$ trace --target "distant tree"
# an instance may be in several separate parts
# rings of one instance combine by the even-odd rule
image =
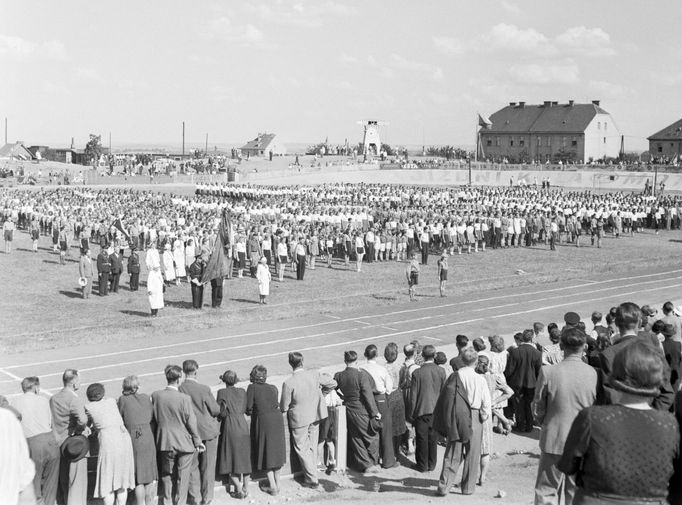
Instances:
[[[385,155],[391,156],[395,155],[395,150],[390,145],[382,143],[381,146],[381,151],[383,151],[387,154]]]
[[[465,159],[468,155],[472,154],[461,148],[456,147],[448,145],[443,146],[431,146],[427,148],[426,152],[428,156],[440,157],[445,158],[448,160],[455,159]]]
[[[84,151],[86,159],[91,161],[93,167],[96,167],[102,153],[103,149],[101,142],[101,135],[89,134],[89,140],[87,143]]]

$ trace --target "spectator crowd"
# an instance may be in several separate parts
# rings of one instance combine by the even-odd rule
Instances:
[[[97,382],[87,385],[85,402],[78,393],[82,381],[77,369],[64,370],[62,390],[48,398],[40,394],[40,378],[34,375],[21,380],[22,393],[0,408],[0,494],[7,503],[53,503],[85,504],[89,489],[106,503],[125,504],[130,490],[138,505],[155,503],[157,494],[166,504],[211,503],[217,477],[234,499],[249,498],[251,476],[261,478],[260,491],[276,497],[280,492],[280,472],[288,457],[302,487],[319,489],[321,473],[335,473],[339,451],[346,451],[349,469],[365,475],[375,475],[402,464],[424,474],[441,468],[431,493],[446,497],[458,483],[461,494],[471,494],[488,482],[495,437],[514,431],[525,435],[540,429],[535,504],[682,504],[680,425],[682,421],[682,394],[679,390],[682,332],[679,313],[670,301],[663,305],[661,315],[651,307],[627,302],[611,308],[605,316],[595,311],[588,326],[575,311],[566,313],[562,325],[537,323],[516,334],[509,348],[502,337],[456,337],[457,355],[449,359],[443,352],[415,340],[402,346],[388,342],[381,357],[376,345],[367,345],[361,358],[354,349],[343,352],[344,365],[333,376],[305,366],[303,354],[292,351],[287,358],[292,371],[279,389],[268,381],[268,370],[260,363],[252,368],[245,391],[233,369],[219,375],[225,387],[215,394],[198,380],[199,363],[191,359],[165,368],[166,388],[147,395],[135,375],[124,378],[120,397]],[[88,457],[96,458],[96,471],[88,475]]]

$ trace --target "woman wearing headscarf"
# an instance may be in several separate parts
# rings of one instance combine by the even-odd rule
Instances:
[[[145,261],[148,272],[147,284],[148,298],[151,310],[151,316],[157,316],[158,310],[164,307],[164,301],[163,297],[164,287],[164,283],[161,271],[161,262],[159,253],[154,242],[151,242],[147,251]]]
[[[155,483],[158,479],[155,442],[152,427],[152,405],[150,397],[146,394],[139,392],[139,380],[137,376],[132,375],[125,378],[122,385],[122,393],[117,402],[120,415],[132,441],[135,469],[135,497],[137,505],[153,505],[154,499]]]
[[[97,463],[96,480],[93,494],[93,498],[103,498],[105,505],[126,505],[128,489],[135,487],[135,478],[133,448],[130,436],[125,427],[114,398],[104,398],[105,390],[103,384],[95,383],[88,386],[86,393],[88,401],[84,406],[89,419],[89,423],[98,433],[99,449]]]
[[[260,304],[266,304],[265,298],[269,296],[271,276],[270,270],[267,264],[267,260],[265,256],[260,259],[258,266],[257,265],[256,277],[258,281],[260,300]]]
[[[174,257],[173,253],[171,249],[171,245],[170,241],[167,241],[164,246],[164,250],[162,258],[163,264],[163,273],[165,280],[166,284],[168,285],[176,279]]]
[[[243,499],[248,497],[248,489],[249,477],[252,467],[251,460],[249,428],[246,421],[247,396],[245,390],[235,386],[238,381],[237,375],[233,370],[228,370],[220,376],[220,380],[224,382],[225,388],[218,391],[217,396],[217,402],[220,408],[221,430],[218,453],[218,459],[217,474],[222,475],[229,475],[231,481],[235,488],[235,492],[230,494],[234,497]]]
[[[279,494],[279,480],[280,470],[286,461],[284,426],[284,421],[280,409],[278,398],[278,390],[274,385],[266,384],[267,370],[263,365],[257,365],[251,370],[250,377],[251,383],[247,389],[247,404],[246,413],[251,416],[251,450],[253,470],[265,470],[268,480],[268,486],[263,490],[273,496]]]
[[[180,285],[181,278],[186,276],[186,270],[185,255],[184,246],[182,241],[178,236],[175,240],[173,244],[173,257],[175,268],[176,281],[176,285]]]

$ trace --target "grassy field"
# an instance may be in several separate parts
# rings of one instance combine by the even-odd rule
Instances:
[[[273,280],[267,306],[258,305],[257,281],[247,276],[225,280],[223,306],[219,309],[210,309],[210,286],[205,289],[203,310],[192,310],[190,288],[186,282],[168,289],[165,297],[167,306],[157,318],[151,319],[145,289],[146,273],[143,266],[140,292],[129,292],[128,275],[123,273],[119,294],[82,300],[78,288],[78,249],[72,248],[66,265],[60,265],[58,255],[51,253],[51,239],[41,236],[39,253],[30,252],[30,240],[23,231],[16,235],[12,254],[0,254],[0,282],[3,288],[0,298],[0,313],[3,317],[0,329],[0,349],[7,353],[99,342],[128,342],[147,336],[187,330],[198,331],[211,327],[232,327],[240,322],[295,318],[314,314],[339,312],[406,302],[408,298],[403,263],[387,262],[364,265],[361,274],[336,259],[331,270],[320,260],[315,270],[307,269],[305,281],[296,281],[294,273],[288,268],[283,283]],[[477,294],[501,288],[517,287],[521,297],[526,286],[572,279],[588,280],[595,275],[614,275],[657,267],[661,268],[678,266],[680,231],[663,232],[659,236],[649,232],[621,239],[605,238],[602,248],[559,245],[555,253],[545,247],[496,250],[455,256],[450,259],[449,292],[461,294]],[[418,294],[422,299],[438,296],[436,257],[432,255],[427,266],[422,269]],[[99,251],[99,246],[92,246],[93,258]]]

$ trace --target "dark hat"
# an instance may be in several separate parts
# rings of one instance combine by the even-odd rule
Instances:
[[[75,435],[67,438],[61,446],[61,451],[64,458],[71,463],[76,462],[84,458],[89,451],[89,439],[83,435]]]
[[[649,317],[654,316],[657,312],[657,310],[652,308],[650,305],[645,305],[641,307],[641,311],[644,316]]]
[[[581,322],[580,321],[580,317],[577,313],[573,312],[567,312],[564,316],[564,320],[567,325],[575,326],[576,325]]]
[[[380,419],[375,419],[377,418],[373,417],[369,420],[368,431],[371,436],[378,435],[381,431],[382,427],[382,423]]]

